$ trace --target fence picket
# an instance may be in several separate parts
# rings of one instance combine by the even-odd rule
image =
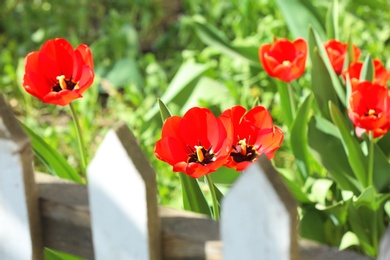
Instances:
[[[296,213],[295,208],[296,204],[292,198],[267,158],[263,156],[260,158],[260,162],[254,164],[248,168],[236,182],[226,196],[222,203],[221,229],[221,233],[223,244],[223,256],[225,260],[236,259],[244,259],[249,260],[254,259],[272,260],[276,259],[283,260],[297,259]]]
[[[32,152],[29,140],[21,128],[12,111],[5,102],[4,98],[0,94],[0,224],[0,259],[15,260],[43,259],[39,212],[38,209],[38,197],[34,181],[34,176],[32,166]]]
[[[93,160],[87,169],[92,231],[94,250],[96,259],[146,259],[160,259],[160,226],[157,209],[157,203],[155,173],[142,152],[135,138],[126,125],[122,124],[114,130],[109,131],[101,144]]]

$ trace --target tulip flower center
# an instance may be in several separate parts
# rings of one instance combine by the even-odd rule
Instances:
[[[72,90],[76,88],[76,89],[78,88],[78,84],[72,81],[71,79],[67,80],[64,75],[60,75],[62,76],[58,76],[55,78],[59,81],[52,87],[52,91],[55,92],[60,92],[60,91],[65,89]]]
[[[203,165],[209,164],[210,163],[216,160],[215,155],[212,151],[212,147],[206,150],[203,146],[199,145],[195,145],[195,150],[194,150],[189,146],[188,146],[192,152],[192,153],[188,155],[188,159],[187,162],[189,163],[193,162],[202,164]]]
[[[291,62],[288,60],[284,60],[282,63],[283,66],[287,67],[291,65]]]
[[[259,154],[255,148],[253,146],[246,143],[246,139],[244,138],[239,141],[235,147],[233,145],[233,150],[230,154],[235,162],[240,163],[238,162],[248,161],[253,162]]]
[[[378,117],[379,115],[375,109],[369,109],[364,115],[364,116],[371,117]]]

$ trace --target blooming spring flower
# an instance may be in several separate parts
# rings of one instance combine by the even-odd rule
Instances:
[[[382,63],[379,59],[373,59],[374,71],[374,77],[373,82],[374,84],[383,85],[383,86],[387,84],[387,83],[390,79],[390,71],[385,68]],[[363,62],[355,62],[351,64],[350,64],[349,68],[345,71],[344,70],[343,75],[344,81],[346,81],[346,77],[349,76],[351,81],[352,88],[358,84],[360,80],[360,74],[363,66]]]
[[[287,41],[289,40],[282,38],[281,39],[277,39],[272,43],[263,44],[259,48],[258,53],[260,61],[266,72],[271,76],[279,79],[285,82],[290,82],[300,77],[304,73],[306,64],[307,54],[307,44],[305,40],[301,38],[296,39],[294,42]]]
[[[93,62],[92,54],[88,46],[84,44],[80,44],[75,50],[69,42],[61,38],[57,38],[46,41],[41,49],[28,54],[25,60],[25,72],[22,84],[26,91],[44,102],[63,106],[67,105],[75,99],[82,97],[82,95],[92,84],[94,79]]]
[[[387,133],[390,126],[389,115],[390,115],[389,102],[390,101],[389,92],[387,87],[372,83],[368,81],[363,81],[356,85],[349,99],[349,105],[348,114],[355,127],[357,135],[360,136],[364,131],[368,132],[373,131],[375,137],[379,137]]]
[[[156,142],[154,151],[157,158],[173,166],[173,171],[184,173],[194,178],[198,178],[215,171],[225,163],[230,154],[232,143],[232,129],[230,120],[223,118],[216,118],[210,110],[205,108],[194,107],[185,113],[183,117],[173,116],[166,120],[162,128],[162,138]]]
[[[324,46],[329,58],[331,64],[333,68],[337,75],[341,75],[343,71],[344,62],[346,57],[348,53],[348,44],[343,42],[340,42],[334,39],[332,39],[325,43],[324,42]],[[361,51],[359,48],[354,45],[353,46],[353,61],[350,62],[355,62],[359,59]]]
[[[245,170],[251,163],[256,161],[261,154],[265,154],[270,159],[274,157],[274,152],[279,148],[284,137],[284,135],[280,128],[274,126],[272,118],[268,110],[261,106],[257,106],[248,111],[243,106],[235,106],[224,111],[220,117],[230,119],[232,123],[234,131],[233,138],[233,148],[230,153],[230,155],[225,164],[228,168],[233,168],[239,171]]]

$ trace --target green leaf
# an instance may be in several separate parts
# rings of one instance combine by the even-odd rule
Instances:
[[[187,101],[182,107],[181,112],[183,114],[191,108],[197,106],[205,106],[204,103],[207,103],[207,107],[211,107],[213,105],[219,106],[221,103],[225,107],[230,107],[235,105],[235,100],[231,94],[228,88],[223,84],[215,80],[205,76],[202,76],[195,86],[190,96],[188,96]]]
[[[389,186],[390,188],[390,176],[389,172],[390,166],[390,162],[386,157],[386,156],[380,148],[378,144],[374,144],[374,164],[373,177],[373,181],[374,185],[379,192],[389,193],[390,191]]]
[[[348,223],[351,227],[351,231],[356,234],[359,239],[359,242],[363,249],[364,253],[370,256],[376,256],[376,251],[371,242],[371,236],[374,234],[372,229],[372,225],[375,215],[375,213],[370,209],[366,207],[358,207],[360,208],[355,207],[353,203],[349,203],[348,215],[349,215],[348,219]]]
[[[310,27],[309,42],[309,51],[313,67],[311,71],[312,81],[312,89],[321,113],[326,119],[330,119],[328,107],[328,102],[331,101],[335,104],[339,105],[339,100],[341,100],[344,105],[345,99],[345,91],[341,85],[339,80],[333,68],[330,63],[328,56],[324,48],[323,44],[319,38],[318,34]]]
[[[353,170],[356,177],[363,186],[363,187],[367,187],[367,178],[366,174],[367,166],[367,160],[363,153],[359,144],[355,138],[351,135],[351,131],[348,126],[343,116],[338,108],[330,101],[329,104],[330,113],[333,121],[338,128],[342,136],[342,142],[346,153],[348,157],[349,164]]]
[[[75,256],[65,253],[55,250],[50,249],[48,248],[44,248],[44,259],[47,260],[83,260],[86,258],[83,258]]]
[[[312,203],[306,192],[302,190],[302,188],[296,181],[293,177],[294,174],[295,176],[295,172],[292,173],[289,169],[282,168],[278,168],[277,170],[286,185],[293,196],[298,202],[303,203]]]
[[[35,154],[43,164],[47,167],[50,174],[61,178],[66,179],[82,184],[84,184],[84,182],[79,175],[58,152],[49,145],[39,136],[29,128],[21,122],[20,123],[21,125],[30,138],[32,147]]]
[[[322,243],[326,243],[326,236],[324,230],[324,217],[323,213],[317,210],[309,209],[308,210],[304,210],[302,213],[303,216],[300,222],[300,228],[301,236],[308,239],[317,241]]]
[[[208,69],[208,66],[202,64],[190,63],[186,63],[181,66],[179,70],[174,77],[161,98],[165,103],[174,103],[181,106],[186,102],[188,97],[191,93],[193,89],[193,83],[198,80],[203,73]],[[158,103],[145,115],[145,121],[148,121],[152,119],[158,114],[159,110]]]
[[[230,168],[224,167],[222,167],[217,170],[217,171],[212,173],[211,176],[212,179],[215,184],[219,184],[230,185],[234,183],[237,178],[241,175],[241,172],[237,172],[236,170]]]
[[[298,0],[278,0],[276,1],[285,18],[286,23],[294,38],[302,37],[307,39],[307,29],[310,25],[314,27],[319,34],[321,39],[326,39],[326,35],[324,30],[324,26],[321,21],[322,20],[316,12],[316,9],[311,5],[310,1]]]
[[[363,66],[361,70],[359,80],[362,81],[368,81],[372,82],[374,78],[374,66],[373,61],[370,55],[367,55],[363,64]]]
[[[243,60],[250,63],[253,66],[261,68],[258,56],[258,47],[248,46],[234,46],[231,42],[223,33],[219,31],[204,19],[198,16],[194,16],[189,22],[194,26],[195,30],[201,41],[207,45],[214,47],[222,53],[226,54],[233,58]]]
[[[328,39],[336,39],[336,41],[339,37],[339,30],[338,17],[339,13],[338,4],[338,0],[334,0],[330,5],[327,13],[326,22],[326,31]]]
[[[163,122],[168,118],[171,117],[171,113],[170,112],[164,103],[161,99],[158,99],[158,103],[160,110],[161,117]]]
[[[346,225],[345,224],[347,220],[348,214],[349,201],[343,201],[343,200],[329,206],[325,206],[320,204],[316,204],[316,208],[321,211],[325,213],[331,218],[335,225],[340,226]]]
[[[201,189],[200,188],[198,180],[194,178],[192,178],[185,174],[181,173],[179,174],[182,187],[183,195],[183,202],[185,210],[191,211],[211,216],[211,212],[209,206]]]
[[[344,190],[349,190],[356,194],[360,194],[360,191],[363,189],[360,183],[356,180],[352,169],[349,163],[341,141],[341,136],[336,126],[335,126],[330,122],[320,117],[314,117],[309,121],[308,138],[309,145],[313,155],[329,172],[338,185]]]
[[[285,123],[290,129],[293,120],[293,116],[289,94],[288,87],[285,83],[279,80],[275,80],[277,87],[280,99],[280,102],[283,113],[282,114]]]
[[[137,86],[142,89],[144,84],[144,80],[139,70],[137,62],[134,58],[126,57],[116,61],[114,66],[107,75],[106,78],[111,84],[114,88],[122,88],[126,85],[133,84]]]
[[[311,190],[312,190],[311,195],[314,200],[319,203],[323,205],[326,205],[326,202],[328,194],[329,189],[330,189],[334,182],[332,180],[326,179],[316,179],[314,183]]]
[[[301,180],[304,181],[310,173],[310,155],[308,150],[307,131],[307,126],[309,114],[313,97],[312,95],[308,95],[298,109],[295,119],[292,124],[291,129],[291,137],[290,135],[291,148],[295,158],[295,162],[302,176]]]
[[[367,207],[373,210],[376,210],[376,206],[377,206],[375,202],[376,198],[376,193],[375,189],[371,186],[369,188],[368,186],[354,202],[355,207],[358,207],[356,208],[363,206]]]
[[[343,235],[339,248],[339,250],[344,250],[352,246],[356,246],[360,245],[359,240],[356,234],[350,231],[348,231]]]
[[[389,160],[390,158],[390,149],[387,148],[390,147],[390,130],[388,133],[381,138],[379,140],[377,143],[378,147],[382,152],[387,159]]]

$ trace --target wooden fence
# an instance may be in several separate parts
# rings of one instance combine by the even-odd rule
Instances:
[[[220,223],[199,214],[157,206],[156,173],[142,153],[136,139],[128,128],[122,123],[107,133],[88,169],[88,185],[84,186],[42,173],[34,173],[32,165],[33,154],[29,140],[14,117],[11,111],[0,94],[0,259],[7,260],[43,259],[43,248],[48,247],[88,259],[134,259],[138,260],[151,259],[238,259],[293,260],[348,259],[361,260],[369,258],[347,251],[340,252],[336,249],[316,244],[298,238],[298,220],[296,204],[269,161],[264,157],[242,174],[223,200]]]

